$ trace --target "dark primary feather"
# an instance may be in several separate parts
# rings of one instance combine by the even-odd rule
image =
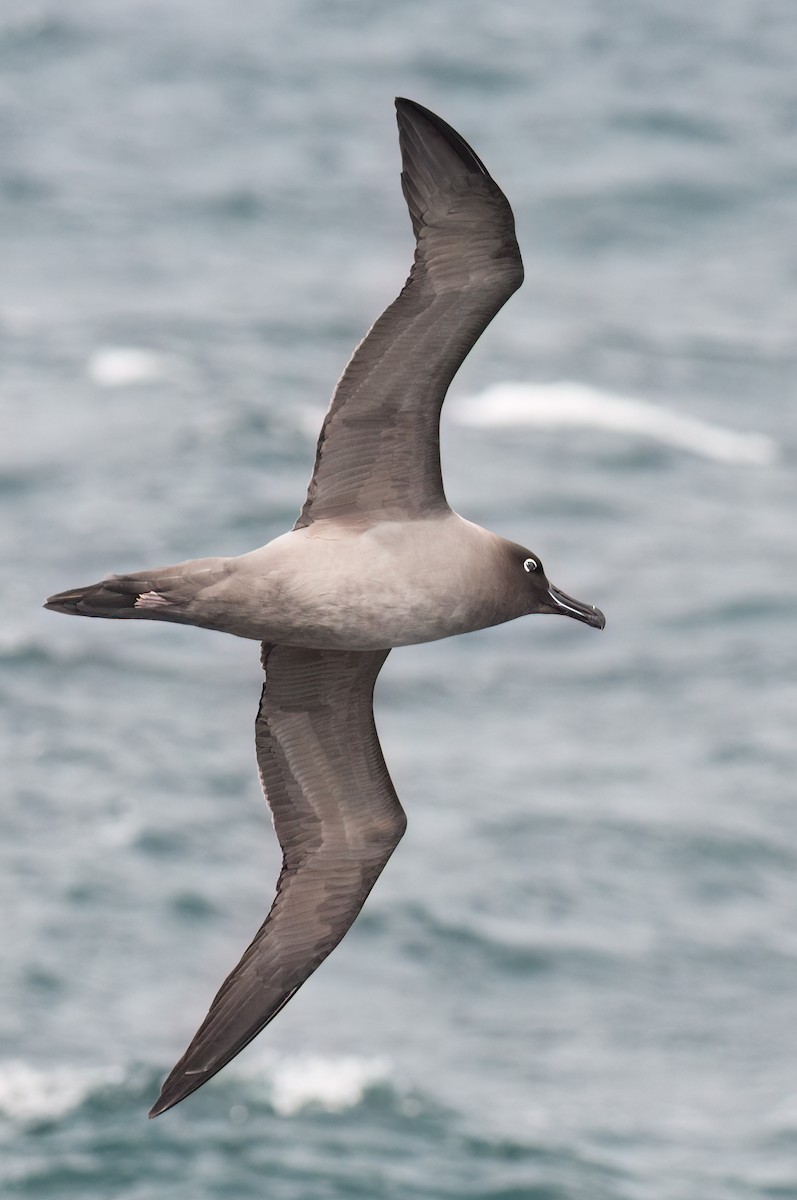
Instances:
[[[384,312],[354,353],[337,386],[319,438],[315,467],[297,529],[323,518],[412,519],[446,510],[440,466],[438,429],[440,412],[450,381],[485,328],[522,281],[523,272],[510,205],[477,156],[455,130],[420,105],[400,98],[396,103],[402,158],[402,184],[417,241],[413,267],[399,298]]]
[[[256,747],[260,775],[283,852],[283,864],[271,910],[247,951],[220,989],[191,1044],[166,1081],[150,1116],[157,1116],[193,1092],[234,1057],[276,1015],[346,933],[404,831],[406,821],[385,765],[374,724],[372,703],[374,684],[389,651],[357,652],[263,646],[266,677],[256,724]]]

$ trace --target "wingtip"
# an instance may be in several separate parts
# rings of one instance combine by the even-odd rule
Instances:
[[[225,1063],[221,1062],[212,1070],[190,1070],[186,1069],[187,1052],[169,1074],[162,1084],[158,1098],[149,1111],[148,1116],[151,1119],[161,1115],[184,1100],[204,1084]]]
[[[413,100],[403,97],[395,97],[395,105],[400,134],[408,127],[421,131],[424,123],[431,128],[455,154],[457,158],[470,172],[491,178],[487,169],[482,161],[465,139],[450,125],[431,110]]]
[[[148,1112],[148,1118],[152,1119],[161,1115],[176,1104],[184,1097],[179,1095],[170,1095],[167,1089],[168,1083],[168,1079],[161,1089],[157,1099]]]
[[[416,102],[408,98],[398,95],[395,99],[395,108],[399,114],[405,109],[418,111],[425,114],[429,111]]]
[[[203,1079],[193,1082],[191,1086],[169,1087],[170,1081],[168,1078],[162,1087],[159,1097],[148,1112],[148,1118],[152,1119],[161,1115],[178,1104],[194,1091],[205,1080]],[[185,1080],[180,1081],[185,1085]]]

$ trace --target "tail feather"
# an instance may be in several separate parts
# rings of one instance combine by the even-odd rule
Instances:
[[[144,579],[123,576],[119,577],[114,576],[100,582],[54,595],[48,598],[44,605],[48,610],[74,615],[115,618],[133,618],[146,615],[137,603],[142,595],[153,594],[154,584]]]
[[[168,567],[150,568],[140,572],[111,576],[97,583],[56,594],[48,598],[43,607],[53,611],[74,615],[95,617],[149,619],[189,624],[206,625],[205,620],[191,608],[197,596],[228,576],[233,568],[236,559],[208,558],[191,560]],[[206,624],[207,628],[218,628],[216,624]]]

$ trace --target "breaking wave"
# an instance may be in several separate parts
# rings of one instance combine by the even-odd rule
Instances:
[[[173,356],[161,354],[151,350],[135,347],[116,347],[108,346],[99,348],[91,354],[86,365],[87,374],[98,387],[112,388],[151,383],[163,380],[176,380],[183,372],[183,365],[175,360]]]
[[[0,1061],[0,1116],[24,1124],[43,1120],[60,1118],[77,1109],[95,1092],[121,1084],[125,1076],[119,1067],[87,1068],[59,1065],[43,1068],[19,1059]]]
[[[591,428],[648,439],[715,460],[738,464],[765,465],[778,459],[778,447],[775,441],[762,433],[734,431],[642,400],[616,394],[576,382],[558,381],[550,383],[506,382],[490,386],[484,391],[461,402],[455,409],[455,419],[464,425],[487,427]]]
[[[374,1087],[393,1090],[391,1065],[386,1059],[351,1056],[303,1056],[279,1057],[261,1054],[233,1067],[225,1076],[240,1108],[244,1109],[247,1103],[269,1107],[278,1116],[292,1118],[308,1108],[337,1114],[357,1107]],[[132,1093],[139,1105],[142,1085],[140,1068],[118,1066],[90,1067],[56,1064],[44,1067],[19,1059],[0,1060],[0,1118],[22,1126],[67,1118],[95,1096],[111,1089]],[[153,1075],[152,1088],[157,1074],[150,1069],[145,1073]],[[406,1105],[412,1104],[411,1098],[405,1097]]]

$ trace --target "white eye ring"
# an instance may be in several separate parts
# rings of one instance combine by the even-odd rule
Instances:
[[[525,571],[528,572],[538,569],[539,565],[536,560],[532,558],[527,558],[524,562],[523,566]]]

